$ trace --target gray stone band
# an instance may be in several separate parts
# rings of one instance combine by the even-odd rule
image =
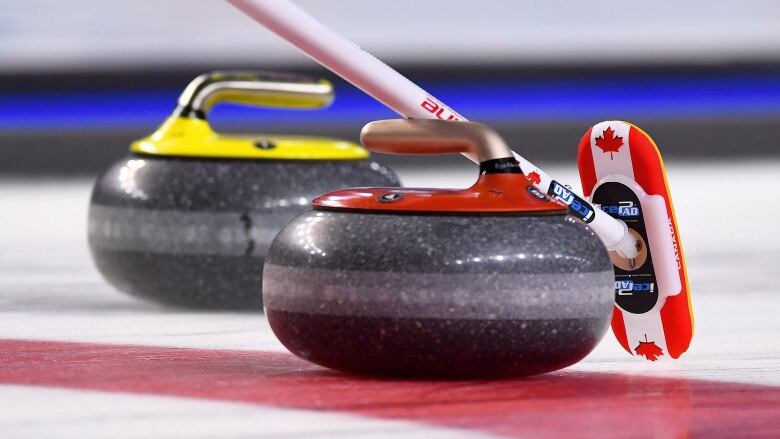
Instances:
[[[335,315],[411,318],[471,319],[495,320],[500,319],[527,320],[600,318],[609,312],[613,305],[611,295],[605,293],[604,286],[612,282],[611,271],[575,273],[521,274],[492,274],[488,276],[475,276],[469,273],[409,273],[310,269],[282,266],[266,263],[264,270],[264,299],[266,308],[283,311]]]
[[[289,213],[269,214],[230,212],[186,212],[169,210],[139,209],[93,205],[90,209],[90,219],[88,232],[91,245],[99,249],[189,255],[251,256],[264,258],[271,242],[276,234],[290,218]]]

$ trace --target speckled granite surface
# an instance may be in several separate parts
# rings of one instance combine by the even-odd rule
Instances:
[[[308,207],[311,199],[322,193],[342,187],[375,185],[394,186],[400,182],[388,168],[372,160],[323,161],[205,160],[133,156],[122,159],[99,177],[94,188],[89,208],[88,235],[93,258],[102,275],[119,290],[168,305],[221,309],[261,310],[262,263],[272,239],[287,221]]]
[[[370,213],[310,211],[297,216],[274,240],[265,266],[264,297],[269,323],[282,342],[297,355],[328,367],[355,372],[415,376],[479,376],[524,375],[559,369],[578,361],[594,348],[607,329],[612,309],[614,280],[608,254],[596,236],[582,223],[563,215],[533,216],[401,215]]]

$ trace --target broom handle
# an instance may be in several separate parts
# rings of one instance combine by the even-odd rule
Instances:
[[[466,119],[399,73],[353,43],[337,34],[300,8],[286,0],[226,0],[276,34],[289,42],[316,61],[406,118],[460,120]],[[568,205],[571,214],[586,221],[609,250],[614,250],[629,260],[637,255],[636,241],[627,231],[626,224],[613,218],[575,194],[563,184],[553,180],[550,176],[517,153],[513,153],[525,175],[530,179],[538,190],[555,197]]]

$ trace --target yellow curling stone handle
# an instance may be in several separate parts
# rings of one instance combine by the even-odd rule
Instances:
[[[369,151],[356,144],[345,141],[325,138],[277,135],[264,135],[248,136],[224,134],[213,131],[208,122],[208,113],[216,105],[223,102],[253,106],[292,109],[314,109],[327,107],[333,100],[334,94],[332,84],[324,79],[315,79],[299,76],[240,71],[218,71],[197,76],[186,88],[179,98],[177,107],[172,115],[151,135],[132,143],[130,150],[139,154],[180,157],[201,157],[231,159],[331,160],[363,159],[369,157]]]

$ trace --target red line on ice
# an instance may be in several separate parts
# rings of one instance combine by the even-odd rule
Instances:
[[[315,366],[286,353],[195,349],[17,340],[0,340],[0,383],[171,396],[257,404],[276,407],[343,412],[380,418],[404,420],[515,437],[617,437],[628,436],[679,437],[687,435],[705,437],[730,437],[736,434],[747,437],[780,435],[780,388],[764,386],[618,374],[562,372],[521,380],[477,381],[410,381],[349,376]]]

